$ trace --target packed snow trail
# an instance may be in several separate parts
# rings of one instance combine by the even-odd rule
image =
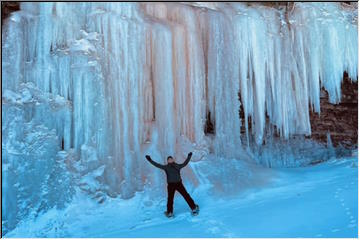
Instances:
[[[4,237],[356,237],[358,232],[358,201],[357,197],[358,169],[357,156],[344,159],[335,159],[328,162],[313,166],[288,169],[268,169],[263,172],[264,176],[268,176],[271,170],[272,181],[262,187],[250,188],[236,196],[219,198],[212,195],[207,191],[195,189],[192,194],[201,208],[200,215],[192,217],[187,205],[180,195],[175,196],[174,207],[175,219],[167,219],[163,214],[166,204],[166,197],[159,201],[153,201],[146,192],[136,194],[134,198],[128,200],[116,199],[109,199],[103,204],[98,204],[86,198],[78,198],[64,211],[51,210],[33,222],[24,222],[16,229]]]

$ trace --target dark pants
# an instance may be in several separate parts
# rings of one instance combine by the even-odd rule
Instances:
[[[173,212],[173,203],[174,195],[176,190],[182,195],[188,204],[191,209],[195,209],[195,204],[193,200],[186,190],[182,182],[177,182],[179,183],[168,183],[167,189],[168,191],[167,212]]]

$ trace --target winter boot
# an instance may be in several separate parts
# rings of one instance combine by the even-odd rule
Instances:
[[[195,216],[199,214],[199,206],[197,205],[196,204],[194,209],[192,209],[191,213],[194,217]]]
[[[164,213],[166,217],[171,218],[175,217],[174,216],[172,212],[169,212],[165,211]]]

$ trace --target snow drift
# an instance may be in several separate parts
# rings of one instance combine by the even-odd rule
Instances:
[[[151,154],[156,161],[163,161],[167,155],[173,155],[181,161],[189,151],[194,151],[195,161],[210,153],[221,157],[252,160],[244,149],[248,146],[263,143],[267,117],[283,140],[295,135],[311,135],[309,111],[320,112],[320,88],[324,87],[329,93],[329,100],[333,103],[340,102],[343,71],[356,81],[358,62],[357,9],[336,3],[295,3],[292,9],[267,7],[258,4],[234,3],[53,3],[21,3],[21,11],[16,12],[4,23],[2,49],[3,162],[5,226],[11,229],[24,215],[35,214],[54,206],[60,206],[73,194],[75,184],[103,202],[104,194],[129,198],[147,183],[160,186],[163,177],[143,161],[145,153]],[[251,118],[252,128],[245,120],[246,140],[241,143],[239,111],[241,103],[246,119]],[[206,121],[215,127],[211,134],[204,131]],[[62,192],[60,197],[54,197],[51,191]],[[24,199],[33,205],[30,210]]]

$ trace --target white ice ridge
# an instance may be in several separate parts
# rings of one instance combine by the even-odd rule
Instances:
[[[30,109],[27,118],[36,115],[41,123],[50,128],[55,127],[59,143],[66,151],[72,148],[81,155],[82,161],[100,162],[106,165],[103,179],[113,191],[128,195],[140,186],[149,169],[143,164],[144,153],[150,151],[159,160],[170,154],[184,158],[183,142],[192,144],[190,148],[203,146],[218,155],[238,158],[241,146],[239,110],[242,103],[246,118],[252,117],[251,133],[245,120],[246,134],[255,136],[257,144],[262,143],[267,115],[270,122],[277,127],[280,136],[286,139],[293,134],[311,134],[309,111],[320,112],[320,88],[324,87],[329,93],[330,102],[337,103],[341,98],[341,83],[344,70],[356,82],[358,62],[357,7],[346,7],[338,3],[294,3],[293,9],[279,8],[243,3],[202,3],[198,4],[164,3],[75,3],[52,2],[48,3],[21,3],[21,11],[16,12],[5,22],[2,34],[3,78],[2,89],[19,93],[21,84],[31,82],[42,92],[60,96],[71,103],[71,115],[66,117],[46,116],[41,112]],[[203,133],[208,114],[215,130],[213,136]],[[238,98],[240,91],[241,103]]]

